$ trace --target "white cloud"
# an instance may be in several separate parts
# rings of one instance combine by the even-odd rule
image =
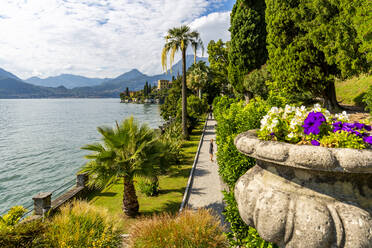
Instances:
[[[194,20],[190,25],[191,28],[199,31],[200,34],[206,49],[208,44],[210,40],[216,40],[221,39],[225,42],[230,40],[230,34],[228,30],[230,23],[230,11],[226,12],[215,12],[205,16],[199,18]]]
[[[211,38],[228,40],[229,12],[213,13],[206,16],[202,16],[206,11],[217,7],[228,0],[110,0],[2,0],[0,12],[0,67],[10,71],[23,78],[34,76],[52,76],[64,73],[71,73],[94,77],[113,77],[133,68],[137,68],[148,74],[161,73],[160,56],[164,43],[163,36],[169,28],[183,24],[189,24],[200,32],[206,46]]]

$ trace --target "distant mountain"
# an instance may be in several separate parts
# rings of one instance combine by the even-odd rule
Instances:
[[[149,76],[140,72],[136,69],[134,69],[121,75],[116,78],[107,81],[100,85],[96,87],[102,90],[106,88],[113,89],[115,88],[123,92],[127,86],[131,90],[138,90],[142,89],[146,81],[151,84],[157,83],[159,79],[171,80],[173,76],[177,78],[177,75],[182,75],[182,59],[172,66],[172,70],[168,69],[167,73],[164,73],[152,76]],[[194,60],[194,55],[188,55],[186,59],[186,67],[187,69],[193,64]],[[197,57],[195,61],[204,61],[209,65],[208,58],[203,58]]]
[[[69,74],[63,74],[61,75],[42,79],[38,77],[32,77],[28,79],[25,80],[25,82],[36,85],[50,87],[54,87],[63,86],[69,89],[76,88],[74,87],[93,86],[98,85],[110,79],[93,78],[89,78],[81,76]]]
[[[115,78],[111,79],[88,78],[80,76],[65,74],[55,77],[50,77],[46,79],[42,79],[35,77],[27,79],[26,83],[14,75],[4,70],[0,69],[0,98],[56,98],[65,97],[86,98],[101,97],[99,98],[110,97],[118,98],[121,92],[125,91],[127,87],[132,91],[143,89],[144,84],[147,82],[153,85],[160,79],[172,80],[172,76],[182,75],[182,60],[173,65],[172,68],[172,72],[164,73],[152,76],[145,75],[136,69],[133,69]],[[187,69],[193,64],[193,55],[187,55]],[[89,84],[89,86],[82,86],[69,89],[69,87],[73,87],[74,84]],[[197,57],[197,61],[204,61],[208,64],[207,58],[201,58]],[[55,87],[45,87],[49,85]],[[92,86],[94,83],[99,85]]]
[[[68,89],[62,86],[57,88],[45,87],[37,86],[23,82],[23,81],[12,78],[4,78],[0,80],[0,98],[33,98],[64,97],[70,97],[72,96]]]
[[[13,74],[9,72],[4,70],[5,69],[0,68],[0,79],[10,78],[18,80],[22,80],[20,79],[16,76]]]

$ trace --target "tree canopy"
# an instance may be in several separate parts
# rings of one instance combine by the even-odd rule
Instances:
[[[341,0],[311,1],[302,0],[298,1],[266,0],[267,5],[266,18],[268,34],[267,39],[269,56],[268,67],[277,86],[285,92],[295,95],[300,95],[307,91],[311,92],[313,97],[321,95],[325,100],[325,105],[329,108],[337,108],[338,104],[336,100],[334,81],[336,77],[345,78],[367,70],[368,66],[365,54],[360,52],[361,44],[357,37],[357,32],[353,22],[353,16],[360,6],[358,1]]]
[[[229,60],[228,75],[230,83],[233,85],[234,89],[241,93],[244,93],[244,88],[243,84],[244,76],[254,69],[258,69],[267,61],[266,36],[265,9],[266,8],[265,1],[237,0],[231,12],[231,23],[230,28],[231,38],[228,56]]]

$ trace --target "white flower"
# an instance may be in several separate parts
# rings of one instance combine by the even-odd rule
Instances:
[[[268,121],[269,117],[270,116],[266,115],[261,119],[261,127],[262,127],[266,126]]]
[[[321,106],[320,104],[314,104],[314,106],[312,110],[310,111],[313,112],[321,112],[322,111]]]
[[[293,138],[294,137],[294,133],[292,132],[287,135],[289,138]]]
[[[300,109],[300,111],[304,112],[306,109],[306,107],[302,105]]]
[[[276,118],[275,117],[272,121],[272,125],[275,127],[278,123],[280,121]]]
[[[296,113],[294,114],[298,117],[300,117],[304,116],[304,113],[302,112],[300,111],[302,110],[296,109]]]
[[[290,123],[290,127],[291,129],[295,129],[295,128],[298,124],[298,122],[296,118],[293,118]]]
[[[292,107],[288,105],[286,105],[285,108],[284,112],[287,113],[291,113],[292,111]]]
[[[279,109],[276,107],[272,107],[269,112],[271,114],[278,114],[279,113]]]
[[[340,121],[349,121],[349,117],[347,113],[345,112],[347,111],[344,111],[340,114],[336,114],[335,117]]]

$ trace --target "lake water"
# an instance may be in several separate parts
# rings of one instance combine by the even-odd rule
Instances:
[[[86,144],[99,141],[101,137],[96,128],[103,125],[114,126],[115,120],[120,121],[132,115],[142,123],[148,123],[149,127],[157,128],[162,122],[159,105],[121,104],[119,99],[14,99],[8,100],[0,99],[0,216],[12,206],[17,205],[28,206],[32,204],[32,196],[40,192],[50,192],[62,187],[62,192],[66,183],[76,178],[75,174],[86,161],[83,157],[90,152],[79,149]]]

